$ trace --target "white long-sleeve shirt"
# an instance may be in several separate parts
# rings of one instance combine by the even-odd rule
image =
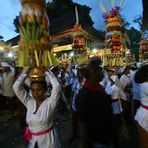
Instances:
[[[75,81],[73,87],[73,92],[74,92],[72,100],[72,107],[73,111],[77,112],[75,111],[77,111],[76,104],[76,97],[79,91],[82,87],[83,86],[83,82],[81,83],[77,80],[79,79],[75,79]]]
[[[136,83],[134,79],[136,71],[132,71],[131,74],[132,88],[132,99],[135,100],[139,100],[140,102],[141,95],[140,97],[141,89],[140,91],[141,87],[140,89],[140,84]]]
[[[23,87],[24,82],[28,74],[22,73],[16,81],[13,86],[13,88],[17,96],[24,105],[26,106],[27,110],[26,121],[31,132],[33,133],[37,133],[41,131],[44,131],[48,129],[53,126],[54,122],[56,105],[58,99],[60,95],[61,88],[59,83],[54,75],[50,72],[46,72],[46,74],[50,80],[50,81],[52,85],[52,89],[50,97],[47,97],[42,103],[35,114],[34,113],[36,109],[36,102],[33,97],[28,94]],[[34,148],[36,141],[37,143],[39,148],[58,148],[60,147],[56,131],[55,132],[55,128],[52,129],[54,130],[52,130],[47,134],[39,136],[32,136],[32,138],[29,142],[28,148]]]
[[[143,127],[148,133],[148,110],[144,108],[141,106],[140,106],[136,113],[135,118],[135,119],[141,127]],[[140,90],[141,94],[140,92],[141,96],[140,94],[141,98],[141,104],[148,107],[148,82],[143,82],[145,83],[140,84]]]
[[[136,113],[135,118],[135,119],[141,127],[143,127],[148,133],[148,110],[144,108],[141,106],[140,106]],[[148,106],[148,82],[143,82],[145,83],[140,84],[141,92],[141,104],[145,106]]]
[[[3,96],[10,97],[14,97],[15,95],[14,91],[12,87],[15,77],[15,75],[14,71],[11,71],[7,73],[6,72],[2,74],[2,92]]]
[[[111,86],[110,83],[109,83],[106,88],[105,90],[110,96],[111,94],[112,102],[112,108],[113,114],[120,114],[121,113],[123,109],[122,108],[120,99],[126,100],[125,99],[125,95],[123,91],[117,86],[114,84]]]
[[[123,74],[120,79],[120,81],[122,89],[126,96],[125,101],[130,101],[131,98],[130,97],[131,93],[130,95],[131,92],[128,92],[125,90],[127,86],[128,87],[130,88],[132,83],[130,77],[124,74]]]

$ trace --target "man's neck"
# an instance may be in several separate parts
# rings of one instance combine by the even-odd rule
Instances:
[[[87,81],[92,87],[97,88],[98,88],[98,84],[97,81],[91,80],[87,80]]]

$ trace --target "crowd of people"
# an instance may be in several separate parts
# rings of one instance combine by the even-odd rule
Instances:
[[[122,67],[101,67],[101,61],[98,57],[94,57],[80,65],[75,65],[71,63],[67,66],[60,65],[47,68],[45,74],[45,79],[41,81],[31,81],[28,75],[30,68],[24,70],[16,68],[14,66],[7,64],[2,65],[0,80],[1,90],[0,89],[1,97],[0,106],[1,104],[1,110],[9,109],[12,120],[14,111],[15,110],[19,110],[20,124],[21,129],[25,130],[23,139],[29,148],[61,148],[59,137],[55,125],[55,121],[57,114],[64,118],[67,111],[72,123],[72,134],[68,142],[72,142],[75,138],[79,138],[79,145],[77,148],[121,148],[120,137],[121,133],[125,132],[129,140],[130,146],[129,148],[133,148],[132,141],[133,136],[138,136],[137,137],[137,148],[148,148],[148,142],[147,140],[148,136],[148,64],[134,64]],[[134,126],[134,135],[131,132],[131,126]]]

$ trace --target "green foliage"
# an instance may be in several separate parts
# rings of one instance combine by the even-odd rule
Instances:
[[[143,31],[143,18],[140,14],[139,16],[136,16],[133,21],[133,22],[138,24],[141,31]]]
[[[125,17],[126,16],[120,15],[120,18],[122,22],[123,26],[124,29],[128,29],[130,25],[129,21],[128,23],[127,21]]]
[[[93,24],[93,22],[89,14],[91,10],[92,9],[85,5],[82,5],[75,3],[71,0],[53,0],[53,2],[47,2],[46,8],[47,14],[49,18],[49,20],[51,20],[64,15],[65,14],[72,11],[74,12],[75,10],[75,6],[77,6],[78,10],[80,23],[83,22],[85,22],[92,26]],[[15,31],[18,33],[18,27],[16,26],[19,26],[18,15],[14,20],[13,24],[15,25],[16,29]]]
[[[79,15],[80,23],[85,22],[92,26],[93,26],[94,23],[93,22],[89,14],[91,10],[91,8],[89,8],[89,7],[85,5],[81,5],[77,4],[78,11]]]
[[[143,26],[143,18],[140,14],[139,16],[136,16],[133,21],[133,22],[138,24],[141,32],[142,32],[146,40],[147,38],[148,40],[148,30],[145,30]]]
[[[2,38],[4,37],[0,35],[0,40],[4,39]]]
[[[49,19],[50,20],[51,20],[57,17],[61,16],[66,13],[70,11],[68,10],[72,10],[73,4],[72,6],[73,3],[69,0],[58,0],[54,2],[49,2],[48,1],[47,6],[46,10],[47,8],[47,12]]]
[[[18,34],[19,30],[18,27],[20,26],[19,23],[19,16],[16,16],[16,17],[13,22],[13,23],[15,27],[15,32],[17,32]]]
[[[129,44],[131,45],[127,44],[127,48],[131,49],[131,51],[135,56],[136,61],[140,60],[139,59],[139,49],[140,45],[139,45],[141,37],[141,31],[142,33],[142,30],[145,35],[146,38],[148,33],[142,29],[142,16],[138,16],[134,18],[133,22],[136,23],[138,23],[140,28],[140,31],[136,29],[133,27],[129,28],[130,24],[129,21],[128,23],[126,19],[123,15],[119,17],[121,18],[123,25],[123,27],[129,39],[131,44]]]
[[[133,27],[130,28],[130,29],[126,31],[128,35],[131,42],[131,43],[132,44],[127,47],[132,50],[131,51],[134,55],[135,53],[136,61],[140,60],[139,59],[139,49],[140,45],[139,44],[141,37],[141,32],[136,29]]]
[[[47,13],[49,17],[49,20],[51,20],[55,18],[59,17],[67,13],[73,11],[74,13],[75,9],[75,6],[77,6],[79,15],[80,22],[86,22],[90,25],[92,26],[93,24],[93,22],[90,16],[89,15],[89,14],[91,10],[91,8],[89,8],[89,7],[85,5],[82,5],[75,3],[74,4],[72,0],[56,0],[53,2],[48,2],[47,5]]]
[[[0,43],[4,43],[4,39],[3,41],[4,37],[0,35]]]

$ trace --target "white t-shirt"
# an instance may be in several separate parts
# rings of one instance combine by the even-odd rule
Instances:
[[[125,91],[125,88],[129,86],[130,87],[132,83],[130,77],[131,76],[128,76],[124,74],[123,74],[120,79],[120,81],[122,89],[126,96],[125,100],[128,101],[131,99],[130,97],[130,93],[132,92],[129,92]]]
[[[120,99],[125,99],[125,95],[123,91],[117,86],[116,86],[114,83],[111,87],[110,84],[109,82],[105,90],[107,93],[107,94],[111,95],[112,101],[112,108],[113,114],[120,114],[121,113],[123,109],[122,108]]]
[[[3,73],[2,76],[2,92],[3,96],[10,97],[14,97],[15,95],[14,91],[12,87],[13,83],[14,83],[15,75],[14,71],[10,71],[9,73]]]

